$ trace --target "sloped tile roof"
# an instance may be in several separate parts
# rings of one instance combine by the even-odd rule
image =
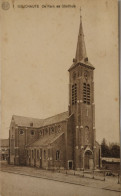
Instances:
[[[65,112],[58,114],[54,116],[48,118],[43,121],[43,126],[45,126],[51,124],[57,123],[65,120],[68,118],[68,112]]]
[[[64,133],[65,132],[62,132],[58,134],[53,134],[47,135],[44,137],[38,139],[32,143],[26,146],[29,147],[39,147],[43,146],[41,147],[45,146],[49,146],[47,145],[51,144],[61,137]]]
[[[43,120],[41,119],[32,118],[28,117],[19,116],[13,115],[13,119],[18,126],[23,126],[30,127],[30,123],[33,123],[33,127],[38,127],[42,126],[43,122]]]
[[[23,126],[30,127],[30,124],[33,123],[33,127],[39,128],[40,127],[45,126],[56,123],[66,120],[68,117],[68,111],[66,112],[64,112],[48,118],[44,119],[39,119],[27,117],[13,115],[12,119],[13,119],[18,126]]]

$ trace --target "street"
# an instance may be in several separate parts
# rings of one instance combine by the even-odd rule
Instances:
[[[1,196],[57,196],[89,196],[87,195],[94,196],[120,196],[121,194],[120,192],[111,191],[102,189],[89,187],[61,182],[50,180],[33,177],[22,175],[4,172],[0,171],[0,183],[2,188],[1,189]]]

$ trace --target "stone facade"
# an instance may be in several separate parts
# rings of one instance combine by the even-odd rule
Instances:
[[[87,57],[83,31],[82,25],[82,21],[80,19],[80,25],[77,46],[76,55],[72,65],[69,69],[69,111],[65,112],[43,120],[17,116],[13,116],[11,122],[9,134],[10,154],[10,164],[32,166],[47,169],[58,169],[56,168],[65,169],[74,169],[78,170],[83,169],[94,169],[100,166],[100,145],[96,142],[95,133],[96,132],[95,125],[95,114],[94,91],[94,66],[89,62]]]

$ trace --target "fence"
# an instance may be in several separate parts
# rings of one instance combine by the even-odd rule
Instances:
[[[96,180],[105,181],[113,179],[115,180],[113,181],[119,184],[121,184],[121,178],[120,171],[112,172],[114,171],[108,170],[79,170],[81,171],[73,170],[65,170],[60,169],[56,170],[53,170],[53,172],[64,173],[62,174],[71,175],[77,176],[79,177],[92,179]]]

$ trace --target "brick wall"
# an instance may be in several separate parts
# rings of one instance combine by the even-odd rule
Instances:
[[[52,145],[52,150],[53,148],[52,155],[53,165],[51,165],[55,168],[61,168],[59,167],[63,168],[66,168],[66,153],[65,148],[66,150],[65,141],[65,134],[63,134],[63,135],[59,137],[60,138],[56,140]],[[56,160],[56,151],[59,151],[60,153],[60,159],[58,160]]]
[[[66,154],[67,160],[67,166],[66,166],[68,169],[68,161],[72,161],[70,160],[74,161],[74,138],[75,126],[74,119],[74,115],[71,115],[68,120],[67,127],[67,139],[66,137],[67,143],[67,150]]]

